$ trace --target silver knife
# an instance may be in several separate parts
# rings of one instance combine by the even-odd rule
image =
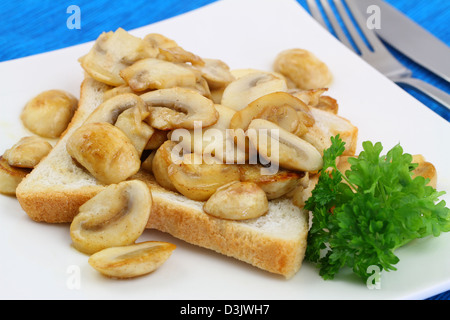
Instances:
[[[392,6],[384,1],[380,0],[359,0],[354,2],[361,12],[368,17],[377,11],[368,10],[369,6],[379,6],[380,19],[379,28],[375,26],[374,30],[378,36],[388,43],[394,48],[415,62],[424,67],[449,82],[450,82],[450,48],[443,42]]]

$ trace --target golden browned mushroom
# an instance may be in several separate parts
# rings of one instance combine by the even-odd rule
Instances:
[[[255,119],[250,123],[248,131],[252,131],[248,135],[251,143],[258,151],[258,153],[266,159],[286,169],[301,171],[316,171],[322,168],[323,163],[322,156],[314,146],[297,136],[281,128],[272,122],[262,119]]]
[[[429,179],[428,185],[433,186],[431,187],[436,188],[437,182],[437,172],[435,166],[424,158],[423,155],[417,154],[418,155],[413,155],[413,158],[412,163],[417,163],[418,165],[413,171],[413,176],[422,176],[427,179]]]
[[[319,176],[318,174],[309,174],[308,178],[303,181],[304,183],[297,186],[297,188],[293,191],[292,196],[292,201],[294,205],[300,208],[303,208],[306,202],[310,197],[312,193],[312,191],[315,187],[318,182]]]
[[[169,134],[172,140],[177,141],[183,146],[184,150],[189,150],[190,152],[205,153],[213,156],[227,163],[244,163],[247,157],[245,150],[238,147],[238,144],[234,142],[235,136],[232,130],[230,130],[230,122],[236,111],[232,109],[219,104],[215,104],[215,108],[219,115],[218,120],[214,125],[204,128],[176,131]]]
[[[202,58],[186,50],[179,46],[172,47],[159,47],[159,53],[158,58],[167,61],[177,63],[190,63],[193,65],[199,65],[201,66],[205,64]]]
[[[146,58],[138,61],[121,71],[120,74],[130,88],[134,91],[142,91],[152,89],[161,89],[177,87],[195,87],[197,80],[195,73],[189,69],[171,62],[153,58]]]
[[[118,28],[115,32],[105,32],[100,35],[95,42],[91,50],[84,56],[79,59],[82,67],[91,77],[100,82],[114,86],[119,86],[125,84],[125,82],[120,75],[120,71],[141,59],[155,57],[159,54],[159,50],[155,49],[147,42],[130,34],[122,28]]]
[[[178,192],[190,199],[200,201],[206,201],[219,187],[232,181],[238,181],[240,176],[239,170],[237,165],[229,164],[225,164],[213,158],[194,154],[186,154],[181,163],[173,163],[168,166],[168,176]]]
[[[201,74],[206,80],[210,89],[213,90],[224,88],[236,78],[231,74],[229,66],[221,60],[217,59],[203,59],[205,65],[201,66],[197,66],[198,70],[200,70]]]
[[[209,214],[222,219],[239,220],[243,220],[257,218],[268,212],[268,201],[265,192],[256,184],[252,182],[246,182],[234,181],[219,188],[206,202],[203,207],[204,211]]]
[[[332,80],[332,75],[326,64],[321,61],[310,51],[296,48],[297,49],[291,49],[285,50],[279,53],[274,62],[273,69],[286,77],[300,89],[308,90],[328,87]]]
[[[283,196],[294,190],[306,174],[303,172],[297,172],[280,169],[277,172],[269,174],[264,172],[264,168],[260,165],[254,164],[244,164],[239,166],[240,174],[241,174],[240,181],[247,182],[255,182],[266,194],[269,201]]]
[[[281,91],[287,91],[287,87],[285,79],[281,76],[275,73],[260,71],[253,71],[231,82],[225,89],[222,96],[221,104],[238,111],[246,107],[249,103],[266,94]]]
[[[24,178],[30,173],[29,169],[14,167],[10,166],[4,158],[0,156],[0,193],[11,196],[15,196],[17,187]]]
[[[137,240],[144,230],[147,224],[151,210],[152,204],[152,196],[148,187],[144,182],[137,180],[131,180],[122,182],[118,184],[112,184],[82,205],[77,216],[73,220],[70,226],[70,234],[73,245],[79,251],[87,254],[91,254],[107,248],[118,246],[131,245]]]
[[[88,263],[95,269],[105,276],[120,279],[127,279],[145,275],[152,272],[158,268],[171,256],[172,252],[176,249],[175,245],[167,242],[155,241],[146,241],[146,242],[125,246],[108,248],[98,252],[89,257]]]
[[[118,183],[137,173],[141,165],[140,156],[128,137],[118,128],[106,122],[90,123],[83,125],[79,128],[69,137],[66,147],[68,154],[87,170],[100,182],[106,184]]]
[[[21,114],[21,118],[22,122],[26,128],[35,134],[47,138],[58,138],[65,131],[73,116],[78,106],[78,99],[69,93],[62,90],[48,90],[39,94],[28,102],[25,106]]]
[[[304,104],[301,100],[286,92],[274,92],[263,96],[253,101],[246,107],[236,112],[230,122],[230,128],[247,130],[250,123],[253,119],[265,119],[275,123],[276,124],[289,132],[300,136],[306,132],[308,127],[311,127],[314,123],[314,119],[308,106]]]
[[[322,95],[329,89],[325,88],[320,88],[318,89],[305,90],[295,89],[289,91],[292,95],[300,99],[307,105],[311,107],[318,108],[327,111],[337,115],[339,107],[337,101],[333,98],[329,96]]]
[[[179,45],[175,41],[161,34],[157,33],[151,33],[146,35],[143,39],[146,42],[159,53],[158,49],[161,48],[171,48],[176,47]]]
[[[168,174],[168,166],[175,162],[174,158],[178,159],[179,154],[175,154],[174,148],[178,145],[175,141],[167,140],[157,149],[151,160],[152,164],[151,170],[158,184],[170,191],[177,191],[170,178]],[[148,165],[148,163],[145,164]]]
[[[160,147],[168,138],[168,132],[163,130],[154,129],[153,128],[154,132],[148,141],[145,147],[145,150],[154,150]]]
[[[112,97],[105,101],[96,108],[88,117],[84,123],[106,122],[111,124],[115,124],[120,114],[126,110],[134,107],[138,107],[143,112],[148,112],[147,106],[146,106],[144,101],[137,95],[133,93],[124,93]]]
[[[149,125],[144,121],[149,114],[148,108],[143,108],[139,106],[135,106],[131,108],[126,110],[120,114],[115,123],[115,126],[119,128],[130,140],[136,149],[139,155],[141,155],[147,145],[155,130]]]
[[[51,144],[42,138],[35,136],[28,136],[22,138],[15,144],[9,149],[4,152],[3,158],[8,161],[9,165],[16,167],[26,168],[33,169],[53,148]]]
[[[176,87],[177,88],[161,89],[146,93],[140,96],[150,108],[150,115],[147,119],[149,124],[156,129],[165,130],[170,130],[179,128],[194,129],[196,122],[200,123],[202,127],[207,127],[216,123],[219,116],[212,101],[195,91],[189,89]]]

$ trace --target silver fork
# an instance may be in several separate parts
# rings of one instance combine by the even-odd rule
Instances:
[[[307,4],[314,19],[318,21],[324,28],[328,29],[327,25],[319,7],[318,1],[319,1],[328,20],[340,41],[353,51],[359,52],[361,57],[384,75],[397,84],[404,84],[409,86],[424,93],[450,110],[450,95],[422,80],[412,77],[412,71],[401,64],[387,49],[374,32],[366,27],[366,21],[362,14],[353,4],[356,0],[346,0],[345,2],[348,8],[370,47],[366,43],[361,37],[346,9],[342,0],[332,0],[343,23],[358,50],[355,49],[346,35],[337,18],[328,0],[307,0]]]

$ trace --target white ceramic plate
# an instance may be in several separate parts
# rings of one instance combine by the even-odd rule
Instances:
[[[129,281],[116,281],[104,278],[88,265],[87,257],[71,248],[68,225],[50,225],[31,221],[14,198],[0,196],[0,299],[255,299],[417,299],[426,298],[450,288],[450,234],[416,241],[397,251],[400,260],[397,271],[382,274],[380,289],[370,289],[350,274],[342,273],[334,281],[324,281],[313,266],[306,263],[293,279],[286,280],[210,251],[187,244],[160,232],[147,230],[139,240],[168,240],[179,246],[170,259],[153,274]],[[141,36],[151,32],[158,32],[176,40],[181,46],[203,57],[218,58],[228,63],[231,68],[256,68],[270,70],[275,56],[282,50],[296,47],[308,49],[328,64],[335,78],[328,93],[339,101],[341,114],[359,127],[359,146],[363,140],[382,141],[386,151],[399,142],[411,154],[421,153],[438,168],[438,190],[450,191],[450,152],[448,146],[450,127],[448,123],[381,75],[342,45],[323,29],[293,0],[224,0],[178,17],[131,31],[134,35]],[[24,104],[37,93],[52,88],[65,89],[78,96],[83,73],[77,59],[89,50],[92,43],[81,45],[0,64],[0,153],[5,150],[27,133],[22,127],[19,116]],[[442,197],[449,204],[449,195]]]

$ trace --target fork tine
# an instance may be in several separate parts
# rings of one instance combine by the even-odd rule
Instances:
[[[362,58],[387,77],[391,79],[398,79],[411,76],[411,71],[403,66],[389,51],[373,32],[367,28],[364,16],[354,5],[358,0],[307,0],[308,6],[313,17],[326,28],[329,26],[325,23],[326,18],[332,26],[328,29],[334,28],[335,33],[339,40],[343,43],[350,49],[354,51],[358,48]],[[340,17],[349,34],[348,38],[342,29],[340,22],[336,19],[336,15]],[[337,11],[336,14],[330,5],[330,1],[333,1],[335,7]],[[324,12],[324,14],[320,11],[319,2]],[[360,33],[355,27],[359,25]],[[354,41],[354,47],[349,39]],[[372,52],[366,42],[372,47]],[[355,22],[350,18],[353,17]],[[366,41],[363,40],[365,35]]]
[[[336,7],[342,20],[343,20],[344,24],[351,36],[355,44],[358,48],[360,51],[362,56],[366,56],[366,55],[370,54],[370,51],[365,43],[362,39],[353,23],[344,6],[341,0],[333,0]],[[364,28],[359,28],[362,29]]]
[[[360,29],[367,41],[374,50],[386,50],[385,46],[381,42],[372,30],[369,30],[364,17],[359,10],[355,9],[355,0],[344,0],[353,17],[357,23]],[[335,5],[338,7],[339,12],[345,11],[344,6],[341,0],[334,0],[340,3]]]
[[[319,8],[319,5],[317,1],[320,1],[323,8],[325,12],[325,17],[330,21],[331,25],[340,41],[350,49],[354,51],[354,49],[347,37],[346,37],[334,15],[331,8],[326,0],[325,1],[319,0],[307,0],[307,4],[309,8],[310,12],[314,19],[320,23],[325,29],[329,29]]]
[[[320,0],[320,2],[322,6],[331,25],[340,41],[346,45],[349,49],[354,50],[354,49],[348,38],[345,34],[338,21],[330,5],[329,4],[328,0]]]
[[[324,28],[327,28],[327,26],[320,11],[318,6],[316,2],[316,0],[307,0],[307,4],[309,8],[310,12],[314,19],[320,23]]]

